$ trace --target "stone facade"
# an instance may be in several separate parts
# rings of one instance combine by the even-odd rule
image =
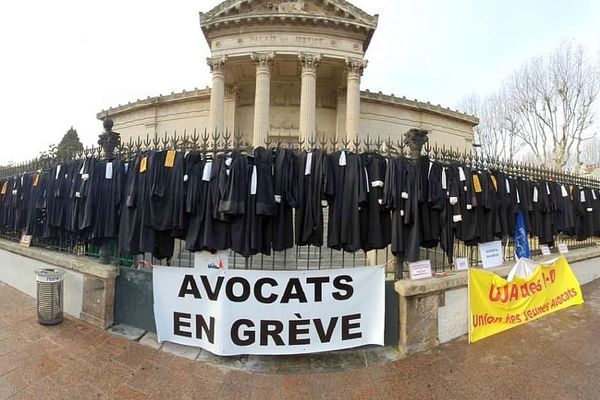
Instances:
[[[364,57],[378,23],[378,15],[372,16],[343,0],[227,0],[209,12],[200,14],[201,27],[211,51],[211,57],[206,60],[212,75],[212,88],[149,98],[98,113],[99,119],[109,116],[115,121],[115,128],[125,141],[139,137],[149,137],[198,132],[240,132],[244,141],[259,146],[266,141],[283,142],[321,138],[351,140],[367,136],[400,139],[408,129],[417,128],[431,131],[431,143],[442,143],[464,150],[470,150],[473,142],[473,128],[479,121],[474,117],[427,103],[360,91],[360,78],[369,67]]]
[[[430,133],[430,143],[444,144],[470,151],[473,143],[473,128],[477,123],[477,119],[448,109],[418,101],[361,91],[359,138],[365,136],[386,138],[389,136],[399,141],[405,132],[412,128],[427,129]],[[131,139],[150,137],[187,133],[202,132],[209,127],[210,89],[203,89],[150,98],[116,107],[98,114],[99,119],[109,114],[115,121],[114,130],[120,133],[124,141]],[[269,136],[273,139],[281,141],[294,140],[299,137],[299,122],[293,122],[300,118],[299,105],[292,102],[286,106],[281,100],[275,104],[271,103]],[[245,141],[251,142],[253,133],[254,106],[250,105],[234,107],[235,103],[234,98],[229,102],[226,94],[224,127],[230,132],[237,131],[242,133]],[[345,136],[346,120],[338,115],[335,107],[316,107],[316,134],[320,137],[324,135],[329,138]],[[285,99],[286,92],[277,92],[271,95],[275,99],[279,96]],[[340,108],[344,111],[346,104],[344,100]]]

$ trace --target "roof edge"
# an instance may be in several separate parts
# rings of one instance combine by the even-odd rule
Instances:
[[[354,14],[360,18],[373,29],[377,28],[379,14],[371,15],[358,7],[345,0],[325,0],[334,4],[341,9],[350,14]],[[207,12],[200,12],[200,20],[201,26],[209,22],[217,21],[224,17],[219,17],[218,15],[225,10],[231,8],[249,0],[226,0]],[[288,13],[264,13],[267,14],[271,14],[279,17],[288,15]],[[302,16],[306,16],[304,13]]]
[[[206,97],[210,96],[211,88],[207,87],[203,89],[194,88],[196,89],[189,91],[184,90],[180,92],[173,92],[168,95],[149,96],[145,99],[138,99],[134,102],[129,102],[124,105],[119,104],[118,106],[102,110],[96,114],[96,118],[101,120],[108,115],[116,115],[125,112],[148,107],[163,103],[183,101],[198,98]]]
[[[393,104],[422,111],[426,111],[470,123],[474,126],[478,125],[480,121],[476,116],[467,114],[457,110],[453,110],[448,107],[445,108],[440,105],[434,105],[429,102],[422,102],[417,99],[411,100],[404,97],[398,97],[393,94],[388,95],[381,92],[373,92],[366,90],[361,92],[361,99],[365,99],[388,104]],[[97,119],[102,119],[108,115],[115,115],[134,110],[148,107],[163,103],[169,103],[190,100],[196,98],[210,97],[211,88],[207,87],[203,89],[196,88],[190,91],[174,92],[168,95],[161,95],[152,97],[148,96],[146,99],[140,100],[123,105],[120,104],[116,107],[111,107],[96,114]]]
[[[444,107],[439,104],[435,105],[428,101],[426,102],[419,101],[418,99],[411,100],[406,98],[406,96],[398,97],[393,94],[389,95],[384,94],[380,91],[376,93],[370,91],[370,90],[361,91],[361,98],[387,103],[397,104],[421,110],[429,111],[433,113],[442,115],[471,123],[475,126],[481,122],[478,117],[457,110],[453,110],[448,107]]]

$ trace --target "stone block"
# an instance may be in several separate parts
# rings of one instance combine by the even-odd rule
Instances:
[[[439,344],[438,337],[438,310],[440,303],[440,294],[434,293],[421,296],[403,297],[400,298],[400,327],[398,351],[404,356],[432,348]]]
[[[133,341],[137,341],[142,338],[146,332],[145,330],[137,328],[122,324],[114,324],[109,330],[111,333],[116,335]]]
[[[139,343],[157,350],[161,348],[163,344],[158,342],[156,334],[149,332],[148,332],[142,336],[139,341]]]
[[[111,326],[114,322],[115,283],[115,278],[106,279],[85,275],[84,280],[83,302],[82,306],[81,319],[91,324],[105,329]]]
[[[173,354],[180,357],[186,358],[191,360],[195,360],[198,356],[200,352],[201,348],[186,346],[169,342],[165,342],[162,347],[162,351]]]

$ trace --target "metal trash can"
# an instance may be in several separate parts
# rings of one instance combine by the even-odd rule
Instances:
[[[45,325],[56,325],[63,321],[63,303],[64,291],[63,287],[64,275],[64,271],[59,269],[39,269],[35,271],[37,284],[37,318],[39,323]]]

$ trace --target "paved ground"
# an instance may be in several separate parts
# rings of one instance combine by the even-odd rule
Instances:
[[[569,309],[473,345],[468,345],[464,338],[427,353],[378,366],[345,371],[304,374],[294,374],[294,358],[287,359],[279,374],[248,373],[237,370],[215,367],[184,359],[115,336],[77,321],[67,320],[57,327],[41,327],[34,319],[34,300],[7,286],[0,283],[0,399],[200,399],[366,399],[600,399],[600,280],[584,288],[586,305]]]

